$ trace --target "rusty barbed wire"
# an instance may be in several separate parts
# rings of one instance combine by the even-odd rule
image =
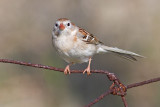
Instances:
[[[121,96],[123,102],[125,107],[128,107],[127,102],[125,98],[126,93],[127,89],[128,89],[144,85],[149,84],[151,83],[160,81],[160,77],[155,78],[144,81],[131,84],[130,84],[126,86],[120,82],[120,81],[114,74],[109,72],[106,70],[91,70],[91,73],[97,73],[106,74],[109,80],[114,82],[113,83],[112,85],[111,85],[109,90],[102,94],[93,101],[91,102],[87,105],[84,107],[90,107],[101,100],[106,96],[110,94],[115,95]],[[0,59],[0,62],[7,63],[22,65],[27,66],[38,68],[41,68],[51,70],[62,72],[65,70],[63,69],[50,66],[48,66],[40,64],[34,64],[20,61],[5,59]],[[84,71],[80,70],[71,70],[71,73],[81,73]]]
[[[128,89],[140,86],[145,85],[151,83],[160,81],[160,77],[156,77],[158,78],[155,78],[147,80],[140,82],[135,83],[127,85],[126,88],[127,89]],[[94,104],[96,103],[103,98],[108,95],[113,93],[114,91],[114,89],[111,89],[102,94],[93,101],[91,102],[87,105],[84,107],[90,107]],[[125,98],[122,99],[122,100],[125,106],[126,107],[127,107],[127,104]]]

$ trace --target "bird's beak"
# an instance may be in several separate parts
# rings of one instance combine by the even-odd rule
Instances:
[[[65,28],[65,26],[61,23],[59,27],[60,30],[64,30]]]

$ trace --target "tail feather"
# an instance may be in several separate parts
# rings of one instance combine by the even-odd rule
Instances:
[[[136,57],[128,54],[123,54],[121,53],[111,52],[118,56],[131,61],[137,61],[137,58],[134,58]]]
[[[128,51],[120,49],[116,47],[114,47],[102,46],[103,50],[108,51],[106,52],[114,53],[114,54],[126,59],[133,61],[137,61],[136,57],[142,57],[142,58],[145,56],[142,56],[133,52]]]

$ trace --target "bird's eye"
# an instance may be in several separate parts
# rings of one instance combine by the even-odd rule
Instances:
[[[67,26],[70,26],[70,23],[67,23]]]
[[[58,27],[58,24],[56,22],[55,26]]]

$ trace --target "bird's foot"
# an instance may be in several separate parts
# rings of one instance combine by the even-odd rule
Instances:
[[[91,75],[90,71],[90,67],[87,67],[83,72],[84,75],[87,71],[87,75]]]
[[[68,64],[64,70],[64,74],[66,75],[71,73],[70,70],[70,66]]]

